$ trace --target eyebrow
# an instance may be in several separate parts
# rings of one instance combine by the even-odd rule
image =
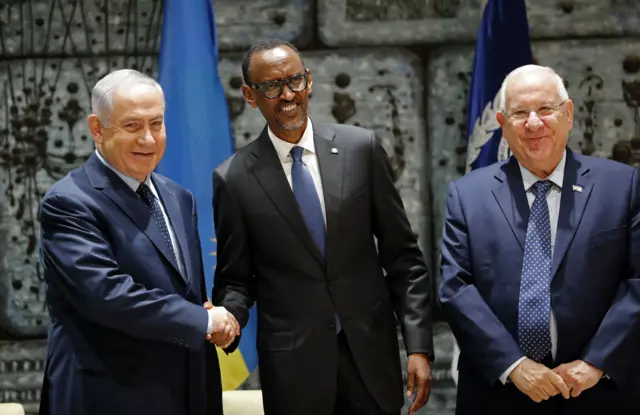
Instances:
[[[260,85],[260,84],[276,82],[284,80],[289,79],[296,76],[304,75],[305,71],[303,70],[304,71],[300,72],[294,74],[290,76],[277,78],[276,79],[268,80],[260,82],[255,83],[254,85]]]

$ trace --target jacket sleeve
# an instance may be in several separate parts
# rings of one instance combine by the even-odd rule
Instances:
[[[455,182],[449,185],[446,204],[445,220],[442,235],[441,258],[441,273],[443,281],[440,291],[440,299],[443,311],[458,342],[462,355],[469,359],[481,372],[489,384],[494,384],[507,369],[523,356],[518,344],[484,300],[473,282],[467,224]]]
[[[606,314],[595,335],[584,351],[583,360],[600,369],[619,385],[623,385],[637,378],[640,367],[640,354],[637,349],[640,342],[640,179],[637,168],[633,173],[629,213],[628,250],[628,260],[627,275],[623,275],[615,298]]]
[[[378,242],[379,257],[384,268],[393,306],[401,326],[407,353],[425,353],[432,362],[434,358],[432,324],[432,311],[433,303],[432,286],[427,268],[415,234],[412,229],[399,194],[394,184],[394,175],[386,153],[374,135],[372,135],[371,185],[373,202],[373,230]]]

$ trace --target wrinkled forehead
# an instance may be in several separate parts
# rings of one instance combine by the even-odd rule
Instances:
[[[164,98],[162,93],[156,86],[149,84],[139,84],[124,85],[118,88],[113,95],[112,110],[112,118],[115,119],[132,116],[149,117],[156,117],[164,114],[165,106]]]
[[[552,73],[545,71],[537,71],[535,72],[527,72],[522,74],[518,74],[508,81],[505,99],[505,109],[510,110],[516,108],[528,108],[545,105],[555,105],[559,103],[559,95],[557,79]]]
[[[256,53],[253,57],[251,64],[251,82],[258,84],[264,82],[280,79],[288,78],[301,73],[304,71],[304,67],[298,55],[292,50],[284,46]]]

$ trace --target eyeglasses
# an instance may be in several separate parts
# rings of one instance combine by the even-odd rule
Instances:
[[[524,120],[528,118],[531,112],[535,112],[539,117],[544,117],[549,116],[556,112],[559,108],[567,102],[566,100],[554,106],[544,106],[536,108],[519,109],[509,113],[503,112],[507,118],[520,121]]]
[[[280,97],[284,89],[284,85],[286,84],[292,92],[302,92],[308,87],[308,77],[311,72],[307,69],[303,73],[295,75],[289,78],[265,82],[260,84],[256,84],[248,85],[253,89],[259,90],[269,99],[274,99]]]

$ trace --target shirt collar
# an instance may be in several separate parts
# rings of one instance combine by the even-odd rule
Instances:
[[[107,167],[115,173],[135,192],[136,192],[141,183],[141,182],[134,178],[130,177],[116,169],[107,162],[97,149],[95,152],[99,160]],[[148,175],[144,183],[148,185],[155,195],[155,189]]]
[[[566,162],[566,148],[561,159],[561,160],[554,170],[546,179],[550,181],[559,188],[561,189],[563,184],[565,166]],[[541,180],[530,171],[518,163],[526,192],[537,182]]]
[[[286,141],[279,138],[268,127],[268,134],[281,162],[285,162],[290,161],[290,152],[293,147],[297,146],[302,147],[308,152],[315,153],[315,144],[313,138],[313,127],[310,118],[308,118],[306,128],[299,142],[295,144]]]

